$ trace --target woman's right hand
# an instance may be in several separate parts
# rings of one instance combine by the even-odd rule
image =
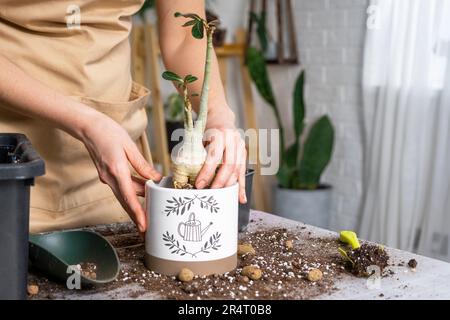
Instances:
[[[71,99],[52,89],[29,76],[0,54],[0,100],[4,106],[14,112],[20,113],[61,129],[83,142],[90,154],[96,166],[101,181],[109,185],[122,205],[142,233],[146,230],[146,220],[144,211],[137,198],[137,194],[144,195],[144,179],[131,177],[129,164],[135,169],[138,174],[144,178],[159,181],[162,175],[150,166],[140,153],[137,147],[128,134],[120,125],[110,118],[88,106]]]
[[[138,149],[136,145],[125,130],[117,123],[113,120],[105,115],[100,113],[93,118],[89,122],[82,130],[81,138],[96,166],[100,180],[104,183],[109,185],[117,198],[130,217],[135,223],[139,231],[142,233],[147,229],[145,212],[138,200],[137,195],[144,196],[145,191],[145,180],[131,175],[129,164],[134,168],[139,175],[146,179],[157,181],[161,179],[162,175],[158,172],[147,162]]]

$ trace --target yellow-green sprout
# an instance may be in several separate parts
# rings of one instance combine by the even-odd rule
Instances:
[[[349,244],[353,250],[354,250],[360,247],[360,244],[357,237],[356,233],[352,231],[341,231],[340,234],[339,240],[344,243]]]

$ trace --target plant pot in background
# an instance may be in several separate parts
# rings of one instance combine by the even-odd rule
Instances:
[[[245,187],[246,191],[247,203],[243,204],[239,203],[239,217],[238,228],[239,232],[241,232],[245,231],[249,222],[250,210],[252,198],[252,193],[253,177],[255,173],[256,172],[252,169],[247,169],[245,178],[246,180],[246,185]]]
[[[173,121],[167,121],[166,119],[166,131],[167,135],[168,143],[169,154],[171,154],[173,149],[177,144],[182,142],[183,140],[183,136],[182,138],[181,136],[179,141],[172,141],[171,138],[173,132],[178,129],[184,129],[184,125],[183,122]]]
[[[198,275],[221,274],[233,270],[237,265],[238,213],[238,185],[217,189],[172,189],[172,177],[164,177],[158,185],[152,181],[146,182],[146,209],[149,228],[146,234],[145,243],[145,264],[150,270],[167,275],[177,275],[182,268],[188,268]]]
[[[26,294],[28,263],[29,206],[30,186],[34,184],[34,177],[43,175],[45,170],[43,161],[34,149],[24,134],[0,134],[0,300],[7,299],[26,299]]]
[[[332,190],[331,186],[325,185],[321,185],[318,189],[312,190],[304,190],[286,189],[278,187],[275,188],[274,203],[274,212],[278,215],[290,219],[298,221],[315,226],[327,229],[329,228],[331,212],[331,202]]]

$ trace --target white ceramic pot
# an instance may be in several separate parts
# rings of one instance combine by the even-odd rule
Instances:
[[[237,264],[238,216],[238,184],[220,189],[172,189],[172,178],[164,177],[158,185],[152,181],[146,182],[146,207],[148,228],[145,239],[145,263],[148,268],[159,273],[169,275],[176,275],[183,267],[188,268],[198,275],[219,274],[233,270]]]

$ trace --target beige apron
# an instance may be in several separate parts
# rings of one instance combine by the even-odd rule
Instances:
[[[142,5],[143,0],[88,0],[72,1],[1,0],[0,5],[0,53],[32,77],[68,96],[82,102],[111,117],[125,128],[147,159],[151,161],[145,130],[147,123],[145,108],[150,91],[132,81],[130,71],[130,48],[128,38],[131,27],[131,17]],[[46,163],[46,175],[37,179],[31,193],[30,232],[37,232],[129,220],[108,186],[100,182],[95,166],[83,144],[64,132],[37,121],[6,110],[0,104],[0,132],[20,132],[27,135]],[[72,13],[75,4],[79,10],[81,23],[80,28],[66,28],[67,12]]]

